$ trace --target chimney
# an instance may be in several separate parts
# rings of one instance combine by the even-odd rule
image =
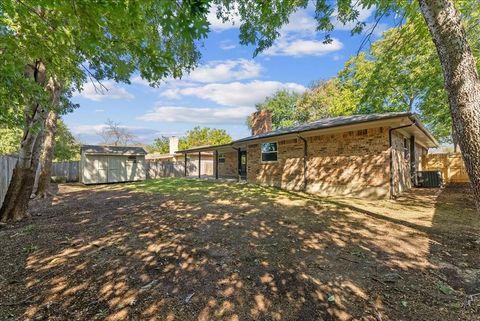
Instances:
[[[252,135],[255,135],[270,132],[272,129],[272,112],[268,110],[261,110],[263,111],[258,111],[252,114],[251,119]]]
[[[169,139],[169,154],[173,154],[178,151],[178,147],[179,141],[178,137],[174,136],[171,136]]]

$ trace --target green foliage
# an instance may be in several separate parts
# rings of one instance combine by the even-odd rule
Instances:
[[[71,133],[68,128],[61,119],[58,119],[57,126],[57,130],[55,140],[54,157],[54,161],[63,161],[78,160],[80,157],[80,144]],[[0,127],[0,135],[2,138],[0,141],[0,155],[11,154],[16,154],[20,146],[20,142],[22,137],[22,130],[15,128]]]
[[[353,113],[356,108],[357,101],[353,94],[349,88],[340,86],[339,82],[337,78],[333,78],[327,81],[321,81],[312,85],[313,86],[302,94],[297,94],[289,91],[283,90],[276,92],[273,96],[269,97],[262,103],[256,106],[257,110],[268,110],[272,112],[272,125],[273,129],[277,129],[313,121],[323,118],[340,115],[348,115]],[[251,128],[251,120],[249,116],[247,119],[247,125]]]
[[[417,14],[407,21],[403,26],[391,29],[384,33],[384,37],[372,45],[369,52],[351,58],[339,74],[339,78],[342,86],[352,92],[358,104],[354,113],[370,113],[392,111],[410,111],[419,113],[421,118],[434,133],[436,137],[443,141],[450,141],[452,132],[452,122],[446,93],[443,86],[443,75],[439,59],[434,45],[421,15]],[[479,66],[480,64],[478,47],[480,42],[476,36],[480,30],[479,24],[469,19],[465,19],[471,44]],[[461,6],[463,12],[469,11],[471,15],[478,18],[480,14],[480,8],[473,9]]]
[[[0,155],[16,154],[20,146],[20,142],[22,135],[22,130],[15,128],[0,127]]]
[[[156,138],[153,143],[147,147],[148,152],[150,153],[154,153],[165,154],[169,153],[169,137],[163,136]]]
[[[231,136],[223,129],[217,129],[213,128],[196,126],[191,130],[186,133],[185,137],[179,138],[179,146],[180,150],[188,149],[190,148],[208,145],[218,145],[230,143],[232,140]]]
[[[208,31],[207,15],[208,11],[208,0],[164,1],[151,0],[139,1],[105,1],[93,3],[86,1],[25,0],[21,1],[6,0],[0,2],[0,123],[21,124],[24,106],[30,101],[40,102],[42,106],[48,107],[47,93],[42,85],[24,77],[24,71],[27,64],[42,61],[46,67],[47,77],[54,76],[60,83],[79,90],[85,81],[92,81],[101,89],[98,80],[109,79],[128,83],[131,75],[137,73],[153,85],[157,85],[165,77],[178,77],[195,66],[200,56],[197,47],[198,41],[205,37]]]
[[[298,113],[306,114],[306,121],[314,121],[319,119],[333,116],[346,115],[352,114],[357,103],[353,94],[349,89],[340,85],[337,78],[333,78],[327,81],[320,81],[313,85],[310,89],[303,93],[297,102]]]
[[[272,112],[272,125],[273,129],[277,129],[292,126],[296,124],[305,122],[306,118],[306,114],[298,113],[296,104],[299,98],[299,94],[286,90],[282,90],[277,92],[272,96],[266,98],[264,102],[256,105],[256,109],[259,111],[264,110],[268,110]],[[247,120],[248,127],[251,127],[251,120],[249,116]]]
[[[54,156],[54,161],[65,161],[80,160],[80,142],[74,137],[65,124],[60,118],[57,123],[57,130],[55,139]]]

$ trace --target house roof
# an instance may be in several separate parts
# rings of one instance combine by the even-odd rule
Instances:
[[[250,136],[233,141],[231,144],[215,146],[204,146],[178,152],[196,151],[229,146],[250,141],[267,138],[271,138],[284,135],[297,134],[310,131],[358,124],[370,122],[381,121],[398,118],[407,117],[422,131],[435,146],[439,145],[437,141],[429,131],[427,130],[414,113],[408,112],[392,112],[388,113],[361,115],[343,116],[319,119],[320,120],[300,125],[284,128],[269,132]]]
[[[89,145],[81,145],[81,153],[90,154],[101,154],[106,155],[104,154],[113,155],[146,155],[147,153],[144,148],[140,147],[130,146],[111,146]]]

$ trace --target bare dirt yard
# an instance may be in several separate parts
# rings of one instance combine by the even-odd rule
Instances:
[[[0,227],[0,320],[369,320],[373,321],[446,320],[480,320],[480,217],[475,213],[473,199],[467,187],[459,186],[442,189],[414,189],[397,200],[369,201],[357,199],[325,198],[244,184],[178,179],[161,179],[137,183],[99,186],[59,185],[57,195],[52,199],[31,201],[30,219],[17,224]]]

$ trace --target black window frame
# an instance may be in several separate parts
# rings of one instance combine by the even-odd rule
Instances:
[[[266,142],[260,144],[261,154],[261,162],[264,163],[277,162],[278,160],[278,143],[276,142]],[[263,146],[267,144],[274,144],[275,146],[275,150],[266,152],[265,153],[264,148]],[[268,157],[274,157],[274,159],[268,159]]]
[[[217,159],[218,163],[225,163],[226,160],[225,153],[219,153]]]

